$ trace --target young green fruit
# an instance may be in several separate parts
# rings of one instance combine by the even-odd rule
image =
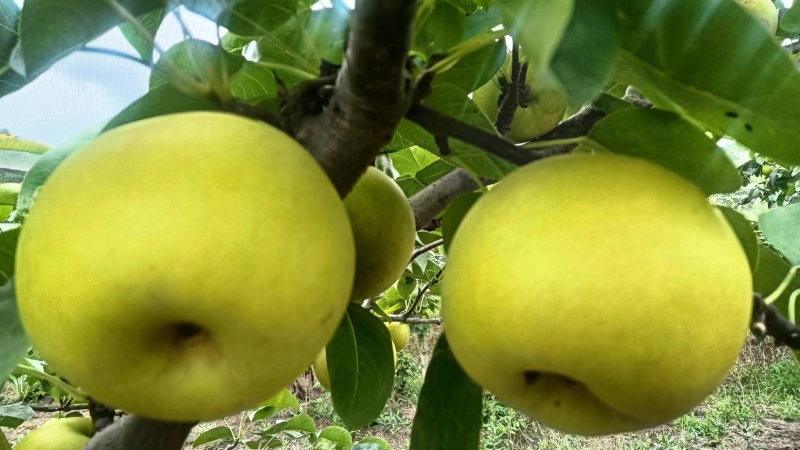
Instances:
[[[392,340],[397,351],[403,350],[408,343],[410,336],[410,326],[406,323],[395,322],[386,323],[387,328],[388,328],[391,335]]]
[[[311,366],[314,374],[322,387],[327,391],[331,391],[330,377],[327,364],[326,348],[323,348],[318,354]],[[397,361],[397,348],[392,344],[395,368]]]
[[[48,421],[40,427],[26,435],[14,448],[14,450],[80,450],[88,443],[92,435],[92,422],[90,418],[78,417],[72,417],[70,418],[55,418]]]
[[[220,113],[190,112],[147,119],[108,131],[61,163],[41,189],[20,236],[16,262],[17,292],[21,319],[34,344],[55,371],[99,401],[141,416],[174,421],[211,420],[252,407],[279,391],[305,370],[319,349],[330,340],[348,304],[355,268],[355,249],[347,213],[332,183],[307,151],[278,129],[248,118]]]
[[[526,83],[531,94],[526,107],[518,107],[515,112],[510,129],[503,137],[515,143],[527,142],[548,132],[555,128],[563,117],[567,107],[568,99],[565,91],[556,78],[550,72],[546,72],[537,78],[532,74],[527,76]],[[473,93],[473,100],[492,122],[496,120],[503,91],[502,86],[511,82],[511,64],[509,56],[504,68],[491,80]]]
[[[778,12],[771,0],[736,0],[741,6],[758,19],[771,35],[776,35],[778,24]]]
[[[390,177],[374,167],[369,167],[346,197],[344,201],[353,231],[356,248],[356,272],[351,299],[357,301],[372,297],[383,292],[402,276],[413,252],[416,233],[415,221],[413,211],[404,193]]]
[[[519,168],[474,204],[455,234],[443,280],[443,322],[452,351],[469,376],[504,402],[548,426],[572,433],[595,435],[637,430],[664,423],[690,411],[717,387],[736,360],[748,331],[752,299],[751,276],[747,258],[730,226],[695,185],[680,176],[650,162],[625,156],[582,154],[554,157]]]

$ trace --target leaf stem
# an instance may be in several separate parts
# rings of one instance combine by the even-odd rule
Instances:
[[[524,145],[523,144],[523,148],[530,149],[546,147],[559,145],[563,145],[580,144],[588,138],[585,136],[579,136],[579,137],[550,140],[531,142]]]
[[[483,32],[455,46],[448,52],[447,56],[426,70],[438,74],[449,69],[464,57],[494,43],[498,39],[503,38],[509,32],[503,28],[502,30]]]
[[[765,298],[764,302],[768,305],[772,304],[782,296],[788,287],[795,278],[797,274],[798,270],[800,270],[800,266],[793,266],[789,271],[781,283],[775,291]]]
[[[42,379],[57,387],[71,396],[76,399],[86,399],[87,395],[78,388],[74,387],[57,377],[34,368],[20,363],[15,367],[14,372]]]

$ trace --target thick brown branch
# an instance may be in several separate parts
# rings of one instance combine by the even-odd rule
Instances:
[[[144,449],[159,450],[181,450],[189,433],[196,423],[175,423],[152,420],[136,416],[125,416],[96,435],[86,446],[83,450],[140,450]]]
[[[357,2],[352,18],[345,61],[339,73],[335,91],[322,114],[306,116],[295,131],[295,137],[312,153],[331,179],[342,197],[346,196],[366,168],[374,159],[382,148],[391,141],[396,127],[408,108],[409,100],[409,80],[405,67],[411,40],[417,2],[405,0],[372,0]]]
[[[460,168],[452,171],[436,181],[427,186],[409,199],[411,205],[414,212],[417,230],[422,229],[430,223],[438,214],[442,212],[451,201],[460,195],[471,192],[479,188],[478,184],[468,172]]]

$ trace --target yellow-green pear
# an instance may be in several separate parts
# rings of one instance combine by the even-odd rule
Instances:
[[[330,391],[330,377],[327,364],[326,348],[323,348],[318,354],[311,366],[314,374],[320,384],[326,391]],[[393,343],[392,347],[395,367],[397,362],[397,349]]]
[[[369,167],[346,197],[344,201],[351,223],[356,247],[356,272],[351,299],[357,301],[372,297],[383,292],[401,277],[408,264],[413,251],[416,232],[414,215],[409,202],[402,190],[390,177],[375,167]]]
[[[767,30],[773,35],[777,32],[778,22],[778,12],[771,0],[736,0],[740,5],[758,19]]]
[[[532,73],[527,76],[526,82],[531,96],[526,107],[518,107],[515,112],[510,129],[503,137],[515,143],[527,142],[548,132],[557,126],[564,116],[568,102],[567,92],[551,72],[547,71],[538,76]],[[499,108],[503,85],[511,82],[511,58],[510,53],[502,70],[492,79],[473,93],[473,100],[492,122],[496,120]]]
[[[172,421],[214,420],[250,408],[280,391],[307,368],[308,362],[330,340],[349,303],[355,268],[355,247],[346,210],[334,186],[312,156],[288,135],[265,123],[240,116],[214,112],[189,112],[147,119],[107,131],[68,157],[42,186],[20,235],[16,258],[16,290],[21,319],[36,348],[55,371],[99,401],[141,416]]]
[[[723,215],[708,202],[697,186],[677,174],[648,161],[627,156],[580,154],[551,157],[519,168],[474,204],[455,233],[443,279],[442,306],[444,329],[454,355],[470,377],[502,401],[550,427],[576,434],[597,435],[638,430],[665,423],[695,408],[720,384],[737,358],[748,331],[752,300],[752,282],[747,257]]]
[[[57,418],[51,419],[38,428],[27,434],[18,444],[14,446],[14,450],[82,450],[91,438],[93,428],[91,419],[82,417],[71,417],[69,418]]]
[[[397,351],[403,350],[408,343],[410,336],[410,328],[407,323],[395,322],[387,322],[386,325],[391,335],[392,340]]]

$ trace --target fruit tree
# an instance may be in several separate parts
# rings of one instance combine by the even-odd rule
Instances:
[[[298,403],[287,389],[300,378],[317,375],[344,425],[317,432],[310,416],[293,414],[251,442],[230,436],[234,446],[262,448],[281,446],[271,433],[289,431],[309,439],[314,448],[386,449],[381,439],[366,438],[354,445],[349,432],[370,427],[387,404],[402,351],[419,326],[437,327],[438,339],[421,391],[410,435],[411,450],[478,450],[485,392],[548,427],[575,434],[601,435],[648,429],[689,413],[721,384],[750,333],[800,351],[800,331],[795,324],[800,290],[799,150],[795,135],[800,123],[800,6],[778,0],[249,0],[0,0],[0,97],[20,91],[71,52],[120,53],[86,44],[117,27],[138,55],[121,55],[150,69],[149,91],[105,123],[55,147],[3,134],[0,152],[29,152],[38,158],[29,171],[1,172],[0,384],[14,373],[37,376],[62,403],[56,411],[88,410],[90,418],[55,418],[20,441],[17,449],[178,450],[196,425],[242,412],[265,419]],[[165,49],[154,39],[167,15],[179,16],[187,10],[214,22],[220,38],[211,42],[190,36]],[[769,209],[755,218],[712,200],[740,190],[750,175],[769,185]],[[20,419],[29,408],[12,404],[0,417]],[[213,429],[194,442],[195,446],[228,436]]]

